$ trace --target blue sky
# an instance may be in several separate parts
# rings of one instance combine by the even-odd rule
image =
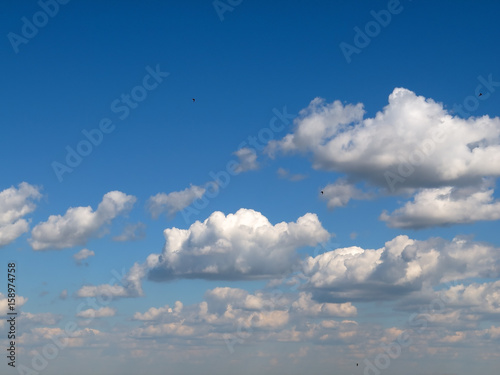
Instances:
[[[352,374],[468,374],[471,370],[493,375],[498,364],[500,245],[497,233],[500,203],[495,185],[500,173],[500,82],[497,16],[500,6],[494,2],[410,1],[272,1],[117,2],[43,0],[5,3],[1,12],[3,91],[1,95],[0,180],[0,260],[5,282],[8,262],[17,263],[16,369],[4,357],[2,373],[89,374],[180,373],[298,374],[302,372]],[[8,348],[7,287],[0,290],[1,343]]]

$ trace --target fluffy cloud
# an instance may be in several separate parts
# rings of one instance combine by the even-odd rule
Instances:
[[[381,214],[380,219],[386,221],[390,227],[416,229],[434,226],[442,226],[454,224],[461,224],[484,220],[496,220],[500,219],[500,201],[494,200],[493,196],[494,192],[493,189],[469,187],[470,188],[442,187],[431,189],[423,189],[415,195],[412,202],[408,202],[402,207],[389,214],[385,211]]]
[[[221,212],[215,212],[203,222],[196,221],[186,230],[175,228],[169,228],[164,231],[166,241],[162,254],[153,254],[147,259],[150,265],[149,278],[158,281],[179,278],[235,279],[250,279],[268,277],[272,275],[282,275],[290,271],[296,260],[296,249],[305,246],[313,246],[328,239],[330,235],[322,226],[315,214],[307,213],[295,222],[272,225],[264,215],[251,209],[240,209],[234,214],[225,215]]]
[[[499,249],[489,245],[458,237],[450,241],[435,239],[423,241],[412,240],[406,236],[398,236],[379,249],[364,249],[357,247],[341,248],[306,259],[304,263],[304,273],[307,278],[305,288],[310,290],[316,299],[333,302],[389,300],[400,298],[413,292],[452,280],[459,280],[476,277],[490,277],[495,278],[500,276],[500,262]]]
[[[295,182],[298,181],[305,179],[308,176],[301,174],[292,174],[287,170],[283,168],[279,167],[277,171],[277,174],[280,178]]]
[[[69,208],[64,216],[58,215],[51,215],[48,220],[35,226],[32,231],[32,236],[29,242],[34,250],[55,249],[61,249],[85,244],[89,238],[99,235],[99,231],[116,217],[129,211],[136,201],[136,197],[117,191],[113,191],[104,195],[104,196],[95,213],[90,206],[84,207]]]
[[[146,235],[145,230],[146,226],[143,222],[139,222],[136,224],[128,224],[124,229],[123,233],[118,236],[113,237],[113,241],[117,241],[121,242],[128,241],[135,241],[143,239]]]
[[[257,160],[257,155],[254,149],[247,148],[242,148],[237,151],[233,153],[238,157],[239,161],[239,165],[235,169],[235,173],[239,173],[251,170],[255,170],[259,168]]]
[[[178,212],[191,205],[195,200],[201,198],[207,190],[203,187],[192,185],[190,187],[180,191],[172,192],[168,194],[163,193],[159,193],[149,198],[147,206],[153,218],[157,218],[166,211],[169,216],[173,216]]]
[[[38,188],[23,181],[17,189],[13,186],[0,192],[0,247],[7,245],[23,234],[28,231],[29,227],[28,221],[21,218],[34,211],[36,206],[32,201],[39,200],[42,196]]]
[[[365,193],[358,189],[353,185],[342,179],[340,179],[333,184],[329,184],[323,188],[321,198],[322,199],[327,201],[327,206],[329,209],[333,209],[336,207],[342,207],[346,205],[352,199],[367,199],[371,196],[369,194]]]
[[[365,118],[362,104],[344,106],[339,100],[329,104],[318,98],[313,100],[307,108],[301,111],[295,122],[295,131],[280,140],[270,142],[266,151],[272,156],[278,152],[311,154],[314,168],[342,172],[353,178],[364,179],[375,185],[387,188],[423,188],[460,185],[473,185],[479,183],[482,177],[500,177],[500,118],[485,117],[464,119],[450,115],[441,104],[418,95],[404,88],[396,88],[389,97],[389,104],[372,118]]]

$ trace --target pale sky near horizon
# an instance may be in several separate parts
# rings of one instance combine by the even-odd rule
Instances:
[[[0,311],[1,374],[99,375],[118,374],[237,374],[441,375],[496,374],[500,357],[500,200],[496,185],[500,172],[500,132],[499,3],[492,1],[255,1],[227,0],[183,2],[163,1],[30,1],[2,3],[0,26],[3,30],[0,159]],[[8,266],[16,263],[15,369],[9,364]]]

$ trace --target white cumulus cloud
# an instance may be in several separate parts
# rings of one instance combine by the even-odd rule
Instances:
[[[493,199],[494,190],[482,187],[458,188],[449,186],[438,188],[420,190],[414,197],[412,202],[408,202],[402,207],[389,214],[385,211],[381,214],[380,219],[387,222],[390,227],[416,229],[434,226],[442,226],[454,224],[461,224],[487,220],[496,220],[500,219],[500,201]]]
[[[162,254],[150,254],[143,264],[136,263],[120,281],[121,285],[113,284],[85,285],[76,292],[79,298],[104,296],[108,298],[122,298],[142,296],[142,280],[146,277],[155,281],[167,281],[180,278],[195,278],[217,280],[249,280],[283,276],[291,272],[292,268],[300,264],[296,250],[305,246],[314,246],[329,239],[331,235],[323,228],[316,214],[307,213],[295,222],[271,224],[268,219],[259,212],[249,209],[240,209],[234,214],[225,215],[221,212],[215,212],[203,222],[196,221],[187,229],[169,228],[164,231],[166,241]]]
[[[136,200],[135,196],[127,195],[119,191],[112,191],[104,195],[104,196],[96,211],[93,211],[90,206],[69,208],[64,216],[58,215],[51,215],[46,222],[40,223],[33,228],[29,242],[34,250],[57,249],[69,248],[78,245],[84,245],[92,236],[99,236],[99,232],[117,216],[128,212],[133,206]]]
[[[34,201],[39,200],[42,196],[38,187],[33,186],[25,182],[18,184],[18,188],[11,187],[0,192],[0,247],[7,245],[29,230],[29,225],[28,221],[21,218],[34,211],[36,207]]]
[[[483,177],[491,176],[496,177],[500,176],[500,119],[486,116],[466,119],[451,115],[441,104],[403,88],[395,88],[389,98],[389,104],[372,118],[364,118],[364,110],[362,104],[344,106],[339,100],[329,104],[318,98],[314,99],[307,108],[301,111],[295,122],[295,130],[281,140],[271,141],[266,150],[272,156],[277,153],[302,153],[311,155],[313,168],[346,173],[350,177],[364,179],[377,186],[388,187],[386,171],[403,178],[394,188],[410,187],[419,188],[445,186],[460,184],[476,184]]]
[[[225,215],[221,212],[214,212],[203,222],[196,221],[187,229],[169,228],[164,231],[166,241],[162,254],[152,254],[149,258],[150,265],[149,277],[154,280],[167,280],[175,278],[238,279],[249,279],[280,275],[290,271],[296,260],[296,249],[306,246],[313,246],[328,239],[330,235],[323,227],[315,214],[307,213],[295,222],[272,225],[267,218],[259,212],[249,209],[240,209],[234,214]]]

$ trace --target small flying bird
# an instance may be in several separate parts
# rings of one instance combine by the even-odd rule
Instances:
[[[322,196],[324,193],[324,191],[321,191]]]
[[[195,99],[193,98],[192,100],[194,104],[195,100]]]
[[[482,93],[479,93],[478,97],[479,95],[479,97],[483,95]]]
[[[359,363],[357,363],[356,366],[359,366]]]

